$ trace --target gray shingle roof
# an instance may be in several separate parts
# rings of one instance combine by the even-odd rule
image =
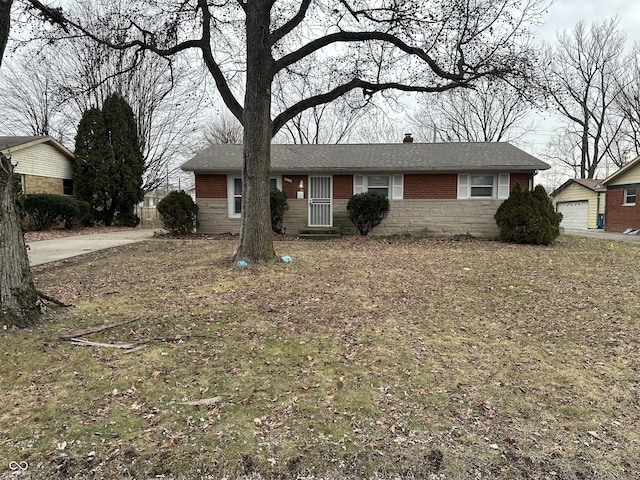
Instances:
[[[275,144],[271,146],[271,163],[273,172],[328,172],[345,171],[446,172],[475,171],[520,171],[547,170],[549,165],[533,156],[508,143],[419,143],[319,145],[307,144]],[[227,145],[211,145],[181,166],[184,171],[205,172],[236,172],[242,169],[242,145]]]
[[[15,151],[30,147],[42,143],[46,143],[57,149],[69,158],[73,160],[74,154],[59,142],[50,136],[0,136],[0,150],[6,154]]]
[[[6,149],[15,147],[41,139],[46,137],[40,136],[0,136],[0,150],[4,150]]]

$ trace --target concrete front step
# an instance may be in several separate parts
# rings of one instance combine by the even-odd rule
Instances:
[[[333,239],[341,237],[340,228],[306,228],[308,229],[303,229],[296,235],[301,238],[320,239]]]

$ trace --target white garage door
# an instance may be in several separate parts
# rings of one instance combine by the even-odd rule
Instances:
[[[588,209],[588,201],[575,201],[573,202],[562,202],[557,204],[557,210],[564,215],[560,225],[560,226],[568,229],[587,229]]]

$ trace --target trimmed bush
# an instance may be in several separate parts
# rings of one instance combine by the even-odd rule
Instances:
[[[194,229],[198,224],[197,216],[198,210],[198,206],[186,192],[182,191],[172,191],[158,203],[157,210],[163,227],[172,234],[182,235],[192,233]]]
[[[555,211],[551,201],[543,187],[539,184],[533,192],[521,189],[520,185],[516,184],[509,197],[499,207],[494,217],[500,230],[500,239],[506,242],[539,245],[548,245],[554,242],[560,233],[559,225],[563,215]]]
[[[140,217],[132,212],[118,212],[115,217],[114,221],[117,226],[128,227],[135,228],[140,222]]]
[[[379,225],[389,212],[390,206],[388,198],[382,194],[377,192],[365,192],[353,196],[348,200],[347,208],[351,222],[355,225],[361,235],[366,236],[375,226]]]
[[[34,230],[47,230],[53,226],[64,222],[65,228],[71,228],[80,215],[80,208],[77,201],[73,198],[60,195],[46,194],[29,194],[22,197],[23,201],[24,210],[28,216],[30,228]]]
[[[287,198],[284,192],[273,187],[270,192],[271,227],[274,232],[280,234],[284,234],[283,222],[284,212],[288,209]]]

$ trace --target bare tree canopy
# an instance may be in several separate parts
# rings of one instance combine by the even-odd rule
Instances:
[[[447,142],[456,141],[481,142],[504,141],[516,141],[532,129],[526,118],[530,110],[530,105],[520,92],[508,85],[484,79],[473,88],[456,89],[442,94],[433,94],[421,99],[418,110],[411,118],[416,126],[415,131],[424,138]]]
[[[617,157],[621,159],[628,159],[640,155],[640,45],[636,44],[626,65],[626,74],[618,79],[622,93],[617,97],[617,107],[624,120],[624,124],[622,133],[622,137],[616,145]]]
[[[241,236],[236,258],[252,261],[269,261],[275,258],[269,215],[270,146],[272,137],[288,122],[304,111],[333,101],[356,89],[365,97],[391,89],[414,92],[440,92],[468,85],[484,77],[493,76],[514,80],[530,69],[533,53],[527,43],[527,27],[539,18],[546,6],[535,0],[428,0],[375,0],[303,0],[299,2],[268,0],[228,0],[212,4],[206,0],[187,0],[175,4],[138,0],[126,14],[119,12],[122,28],[105,35],[84,23],[74,6],[60,15],[59,22],[74,35],[83,35],[117,49],[149,50],[167,58],[188,50],[197,50],[227,107],[244,127],[244,157]],[[295,78],[305,73],[305,59],[316,57],[314,75],[322,79],[323,91],[303,98],[291,98],[276,110],[272,100],[281,78]]]
[[[617,80],[623,77],[626,61],[624,55],[625,35],[619,30],[616,18],[602,23],[595,23],[588,27],[581,21],[569,32],[559,33],[555,47],[547,49],[548,67],[543,71],[546,89],[552,104],[566,121],[566,126],[552,145],[550,156],[567,165],[581,178],[594,178],[600,165],[610,157],[618,166],[625,161],[616,157],[614,146],[621,132],[623,120],[616,112],[615,106],[623,87]]]
[[[222,144],[238,144],[242,143],[243,135],[243,128],[237,119],[226,112],[218,115],[213,122],[205,126],[202,133],[205,143],[209,145]]]

